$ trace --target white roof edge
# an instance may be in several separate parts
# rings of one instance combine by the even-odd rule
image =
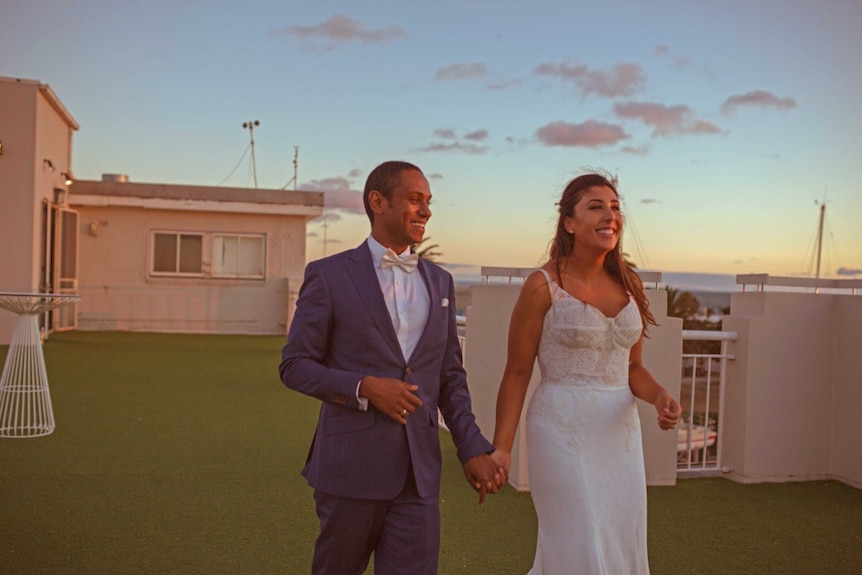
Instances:
[[[80,126],[53,91],[48,84],[45,84],[37,80],[4,76],[0,76],[0,82],[23,84],[31,85],[38,89],[45,97],[48,101],[50,105],[54,108],[67,124],[75,130],[79,130]]]
[[[73,130],[79,130],[80,126],[58,98],[49,85],[40,83],[39,85],[39,89],[46,98],[50,104]]]
[[[310,217],[316,217],[322,215],[324,206],[288,204],[269,204],[235,201],[225,201],[152,198],[124,197],[95,195],[75,194],[68,196],[70,205],[75,206],[110,207],[124,207],[160,210],[189,211],[270,215],[296,215]]]

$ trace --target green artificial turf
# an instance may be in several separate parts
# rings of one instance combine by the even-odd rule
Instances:
[[[276,375],[283,338],[273,337],[76,332],[52,335],[44,347],[57,427],[50,437],[0,440],[0,574],[134,573],[247,574],[308,573],[317,525],[311,493],[300,474],[317,416],[318,402],[283,388]],[[862,573],[862,491],[834,482],[741,485],[722,479],[688,479],[672,487],[649,488],[649,542],[653,574],[712,573]],[[529,495],[507,488],[478,507],[475,493],[466,485],[448,436],[443,432],[444,473],[441,497],[442,524],[440,574],[524,574],[532,563],[537,521]]]

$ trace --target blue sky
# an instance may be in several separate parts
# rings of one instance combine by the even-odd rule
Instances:
[[[327,190],[327,221],[309,224],[308,259],[356,246],[369,233],[359,194],[368,171],[385,159],[407,159],[422,167],[431,182],[435,210],[427,231],[454,273],[472,273],[477,265],[532,266],[543,262],[554,221],[554,205],[566,181],[588,168],[602,168],[618,175],[628,222],[624,248],[641,267],[669,272],[798,274],[812,271],[818,212],[815,200],[828,201],[823,276],[862,271],[862,120],[858,94],[862,93],[862,3],[855,0],[659,1],[590,2],[479,0],[425,2],[371,1],[263,2],[205,1],[11,0],[0,6],[0,75],[33,79],[49,84],[81,126],[73,145],[73,168],[78,179],[98,179],[102,173],[126,173],[132,181],[253,187],[246,120],[261,121],[254,133],[258,186],[280,189],[292,179],[294,146],[299,146],[298,189]]]

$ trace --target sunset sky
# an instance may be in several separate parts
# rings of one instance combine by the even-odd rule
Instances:
[[[628,226],[623,248],[640,267],[670,272],[803,274],[812,272],[819,202],[827,202],[823,275],[862,273],[862,2],[851,0],[608,1],[604,2],[479,0],[423,2],[383,1],[210,1],[10,0],[0,6],[0,75],[38,80],[50,86],[81,126],[73,141],[73,171],[79,179],[99,179],[102,173],[127,173],[131,181],[253,187],[246,121],[259,120],[254,136],[259,188],[292,188],[294,146],[299,146],[298,190],[327,190],[327,223],[309,223],[308,259],[357,246],[369,233],[360,193],[369,170],[385,159],[404,159],[420,165],[432,185],[434,215],[426,231],[453,273],[474,273],[476,265],[533,266],[542,263],[553,226],[556,201],[567,180],[592,167],[618,175]]]

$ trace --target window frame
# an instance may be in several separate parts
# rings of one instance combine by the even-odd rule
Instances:
[[[210,270],[210,274],[213,278],[226,279],[265,279],[266,271],[266,234],[260,233],[234,233],[212,232],[210,253],[211,257]],[[215,269],[217,239],[237,239],[237,258],[243,253],[239,248],[243,238],[255,239],[260,241],[260,273],[250,274],[216,272]],[[239,264],[239,258],[236,263]]]
[[[188,231],[172,229],[151,229],[149,235],[149,242],[147,270],[148,277],[155,278],[181,278],[204,279],[237,280],[265,280],[267,265],[266,259],[267,247],[267,233],[231,232],[199,231]],[[253,238],[260,240],[260,273],[251,274],[231,273],[218,273],[214,272],[215,251],[218,239],[233,238],[237,239],[238,257],[241,253],[239,247],[243,238]],[[197,236],[201,238],[201,253],[200,272],[183,272],[179,271],[181,251],[181,236]],[[156,271],[156,238],[160,235],[172,236],[176,237],[175,271]]]

